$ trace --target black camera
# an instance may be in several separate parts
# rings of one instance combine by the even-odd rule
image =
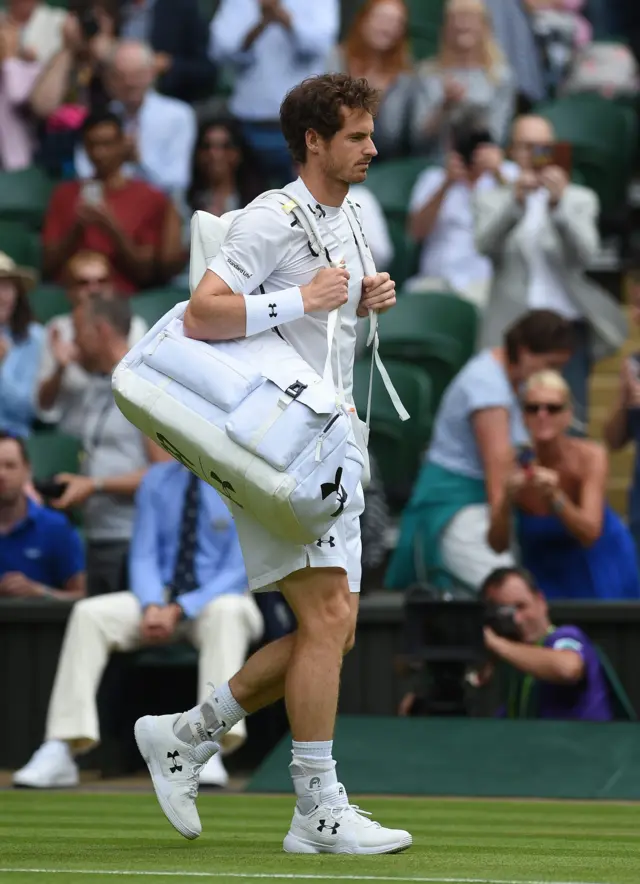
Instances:
[[[43,499],[46,502],[54,501],[62,497],[68,484],[59,482],[52,478],[50,479],[40,480],[34,481],[34,488]]]
[[[87,0],[77,0],[69,5],[69,11],[73,13],[78,19],[83,37],[87,41],[93,39],[100,31],[100,24],[98,16],[92,2],[87,2]]]
[[[510,606],[487,603],[485,606],[484,625],[492,629],[498,636],[515,641],[521,641],[521,634],[518,626],[515,620],[515,608]]]
[[[97,36],[100,30],[100,24],[97,15],[93,9],[86,9],[79,17],[80,26],[85,40],[90,40]]]

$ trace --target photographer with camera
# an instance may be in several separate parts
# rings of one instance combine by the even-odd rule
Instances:
[[[511,156],[521,169],[516,183],[475,193],[475,239],[477,250],[491,261],[494,273],[481,333],[481,346],[497,346],[506,328],[531,309],[550,309],[569,320],[573,325],[575,345],[572,358],[563,371],[576,403],[577,417],[583,426],[587,424],[588,380],[593,361],[614,353],[627,338],[627,325],[622,310],[610,294],[586,276],[600,249],[598,222],[600,209],[597,195],[590,189],[571,183],[571,147],[557,142],[551,124],[542,116],[522,116],[515,121],[512,135]]]
[[[481,589],[481,597],[487,607],[484,635],[486,647],[493,660],[478,673],[478,683],[486,683],[494,676],[496,662],[507,664],[507,703],[504,711],[507,718],[525,718],[592,721],[611,721],[614,717],[607,673],[598,650],[577,626],[555,627],[550,620],[546,598],[536,585],[531,575],[523,569],[509,567],[497,569],[488,575]]]

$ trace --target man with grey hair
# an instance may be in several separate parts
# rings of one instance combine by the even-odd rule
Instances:
[[[130,144],[128,162],[125,168],[128,175],[144,180],[171,194],[183,192],[189,184],[191,159],[196,136],[196,118],[193,109],[184,102],[159,94],[154,87],[156,68],[154,53],[148,45],[134,40],[118,41],[107,61],[105,84],[111,99],[109,108],[121,118]],[[76,170],[80,178],[92,177],[93,169],[83,149],[76,152]]]
[[[111,375],[115,367],[129,350],[128,338],[131,322],[129,301],[96,295],[77,307],[73,314],[76,344],[80,363],[91,375],[86,391],[84,403],[85,420],[83,442],[84,454],[79,475],[64,473],[55,478],[65,487],[63,493],[52,505],[60,511],[82,506],[84,532],[87,540],[87,579],[89,595],[126,590],[126,566],[135,513],[134,496],[151,463],[168,460],[166,453],[148,439],[124,417],[116,405],[111,388]]]

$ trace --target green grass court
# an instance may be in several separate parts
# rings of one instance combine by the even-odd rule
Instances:
[[[534,803],[368,798],[361,804],[387,825],[410,828],[414,836],[414,848],[397,856],[363,857],[326,856],[294,857],[280,851],[293,806],[290,796],[201,796],[199,804],[205,832],[197,842],[186,842],[168,825],[150,794],[32,793],[0,791],[0,880],[5,884],[63,884],[96,884],[108,880],[154,884],[183,881],[235,882],[239,880],[397,881],[448,884],[634,884],[640,883],[640,805]]]

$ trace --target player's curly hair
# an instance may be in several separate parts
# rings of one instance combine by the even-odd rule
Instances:
[[[356,79],[344,74],[336,73],[310,77],[295,87],[286,95],[280,110],[281,127],[294,161],[301,163],[306,162],[306,134],[308,130],[313,130],[326,140],[330,140],[343,127],[342,108],[367,111],[374,116],[377,112],[380,100],[379,92],[371,87],[365,78]]]

